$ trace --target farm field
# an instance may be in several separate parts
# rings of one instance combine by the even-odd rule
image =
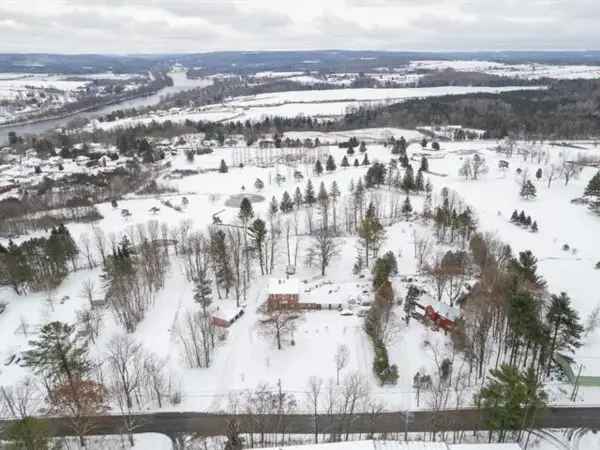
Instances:
[[[353,108],[395,103],[408,99],[476,93],[497,93],[524,90],[542,89],[545,87],[509,87],[478,87],[446,86],[430,88],[388,88],[316,90],[295,91],[261,94],[250,97],[238,97],[229,99],[222,104],[205,106],[198,109],[174,111],[162,111],[145,116],[123,119],[107,122],[94,121],[86,127],[91,130],[96,128],[105,130],[130,127],[139,124],[146,125],[154,121],[159,123],[169,121],[180,123],[190,120],[215,121],[219,122],[232,120],[239,121],[256,121],[266,117],[282,117],[291,118],[301,115],[322,118],[332,118],[341,116]]]

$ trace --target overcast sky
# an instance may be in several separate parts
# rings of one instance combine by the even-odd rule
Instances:
[[[0,52],[111,53],[200,52],[222,50],[345,49],[406,50],[596,49],[600,48],[600,0],[0,0]]]

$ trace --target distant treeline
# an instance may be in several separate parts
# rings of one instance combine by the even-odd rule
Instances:
[[[360,107],[350,111],[338,120],[320,120],[305,116],[299,116],[294,118],[268,117],[259,121],[199,122],[188,120],[181,125],[169,121],[107,131],[98,129],[92,132],[80,131],[69,134],[70,145],[76,142],[102,142],[116,145],[125,136],[130,140],[149,138],[170,138],[184,133],[205,132],[208,138],[222,142],[228,136],[234,134],[244,135],[247,143],[252,143],[268,132],[280,134],[289,131],[342,131],[353,129],[391,126],[405,128],[413,128],[425,125],[455,125],[486,130],[486,136],[492,138],[502,138],[509,135],[542,139],[572,139],[596,137],[600,136],[600,80],[565,80],[547,83],[548,89],[540,90],[506,92],[501,94],[479,93],[410,100],[392,105]],[[287,90],[290,82],[280,81],[265,86],[246,86],[238,82],[217,83],[209,89],[194,90],[169,98],[168,103],[183,103],[197,91],[207,103],[218,102],[235,92],[244,92],[248,95],[280,86],[281,90]],[[64,147],[64,136],[53,134],[47,138],[60,147]]]
[[[339,123],[340,128],[362,128],[388,126],[397,126],[405,128],[412,128],[423,125],[441,125],[458,124],[466,127],[486,130],[490,138],[501,138],[513,133],[526,137],[571,139],[600,136],[600,80],[566,80],[554,82],[547,90],[505,92],[501,94],[482,93],[411,100],[379,108],[361,108],[346,115]]]

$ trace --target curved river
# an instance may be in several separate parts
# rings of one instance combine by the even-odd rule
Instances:
[[[184,72],[172,72],[168,74],[173,80],[173,86],[165,87],[153,95],[136,98],[120,102],[93,110],[74,114],[63,118],[44,120],[30,124],[18,125],[8,125],[0,126],[0,144],[6,144],[8,140],[8,132],[15,131],[17,135],[32,134],[38,134],[46,131],[65,126],[69,122],[75,118],[95,118],[109,113],[115,110],[150,106],[158,104],[164,96],[199,87],[204,87],[212,83],[212,80],[204,79],[188,79]]]

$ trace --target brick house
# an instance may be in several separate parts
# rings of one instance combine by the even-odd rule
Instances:
[[[269,282],[267,304],[269,309],[295,309],[303,307],[299,302],[300,285],[297,278],[289,278],[285,279],[273,278]]]

